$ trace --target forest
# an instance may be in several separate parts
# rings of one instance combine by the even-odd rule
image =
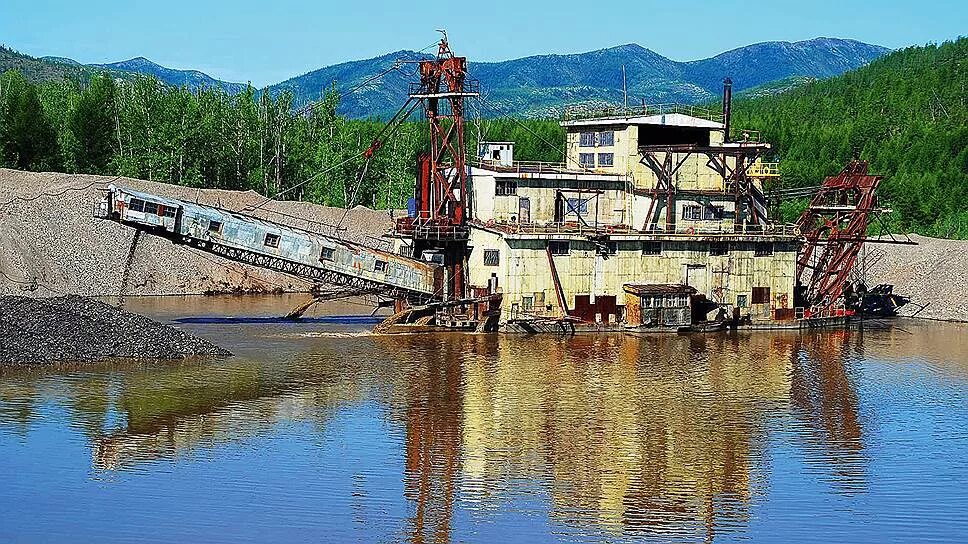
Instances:
[[[311,108],[294,108],[291,94],[274,95],[251,88],[232,96],[219,89],[191,90],[169,86],[145,75],[121,80],[105,75],[33,84],[16,70],[0,75],[0,165],[12,168],[128,176],[192,186],[244,190],[336,206],[404,207],[412,192],[416,154],[428,145],[426,126],[416,115],[402,125],[365,166],[361,155],[383,128],[383,121],[348,119],[336,114],[341,92],[334,83]],[[734,106],[733,130],[759,129],[764,140],[773,143],[786,187],[817,185],[855,156],[870,161],[872,173],[884,175],[883,202],[895,210],[887,217],[890,229],[941,237],[968,238],[968,78],[965,67],[968,38],[957,41],[900,50],[839,77],[804,84],[778,94],[738,100]],[[563,133],[556,120],[498,117],[500,112],[475,112],[467,127],[467,147],[472,154],[481,140],[515,141],[515,159],[561,162]],[[796,214],[798,202],[784,208],[787,220]]]
[[[968,239],[968,41],[966,37],[956,41],[899,50],[839,77],[809,83],[780,94],[735,102],[732,127],[759,130],[764,140],[773,144],[785,187],[817,185],[825,176],[835,174],[850,158],[869,160],[871,173],[883,175],[882,203],[895,211],[887,216],[890,229],[946,238]]]
[[[290,93],[275,96],[250,88],[233,96],[219,89],[190,90],[166,85],[147,75],[119,81],[107,75],[96,75],[85,82],[66,80],[33,84],[16,70],[0,75],[0,166],[28,170],[127,176],[197,187],[258,191],[265,194],[335,206],[365,205],[376,208],[403,208],[412,194],[417,153],[429,145],[426,123],[419,123],[415,114],[392,134],[382,138],[383,145],[366,166],[361,156],[385,126],[381,120],[350,120],[335,113],[341,95],[335,85],[310,107],[294,109]],[[556,121],[529,121],[477,118],[467,126],[467,146],[472,153],[481,139],[515,140],[520,158],[530,160],[561,161],[562,150],[550,143],[563,141]]]

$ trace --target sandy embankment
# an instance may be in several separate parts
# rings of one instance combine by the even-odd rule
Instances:
[[[869,263],[868,286],[872,287],[879,283],[893,284],[895,293],[911,297],[913,303],[901,309],[901,315],[911,315],[918,311],[919,318],[962,321],[968,321],[968,290],[965,285],[968,280],[968,240],[951,240],[932,238],[911,234],[910,238],[919,245],[866,244],[865,257]],[[919,313],[920,305],[927,306]]]
[[[236,210],[263,203],[264,197],[252,191],[203,190],[127,178],[51,173],[33,173],[0,168],[0,294],[22,294],[45,297],[67,294],[91,296],[111,296],[120,294],[125,262],[134,233],[133,229],[93,217],[93,210],[108,182],[158,194]],[[142,236],[135,254],[124,293],[130,295],[166,295],[232,292],[308,291],[312,285],[297,278],[228,261],[153,236]],[[258,214],[284,223],[288,219],[274,214],[281,213],[335,225],[345,210],[306,203],[271,201]],[[359,240],[366,236],[379,237],[392,225],[387,213],[359,207],[349,211],[344,224],[347,238]]]

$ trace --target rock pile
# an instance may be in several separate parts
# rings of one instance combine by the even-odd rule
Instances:
[[[73,295],[49,299],[14,296],[0,296],[0,363],[35,364],[39,363],[96,361],[110,359],[179,359],[196,356],[228,356],[229,352],[205,340],[143,316],[118,309],[93,299]]]
[[[895,293],[910,297],[913,303],[902,308],[901,315],[911,315],[918,311],[917,317],[944,320],[968,321],[968,299],[964,285],[968,272],[968,241],[931,238],[912,234],[910,238],[919,245],[867,244],[864,256],[869,263],[868,286],[872,287],[879,283],[893,284]]]

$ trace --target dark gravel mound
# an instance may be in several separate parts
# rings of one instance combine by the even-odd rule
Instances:
[[[0,296],[0,363],[36,363],[94,361],[119,358],[152,359],[178,359],[196,356],[227,356],[229,352],[207,341],[141,315],[131,313],[88,298],[72,295],[63,297],[46,299],[11,296]]]

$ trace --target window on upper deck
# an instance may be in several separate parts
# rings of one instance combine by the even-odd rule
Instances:
[[[280,236],[276,234],[270,233],[266,233],[264,240],[264,245],[268,247],[278,248],[280,243]]]
[[[579,139],[579,147],[594,147],[596,144],[596,132],[581,132]]]
[[[129,209],[133,211],[142,212],[144,211],[145,201],[136,198],[132,198],[129,203]]]
[[[723,219],[724,215],[724,208],[721,206],[706,206],[704,209],[704,219],[712,221],[719,221]]]
[[[595,153],[579,153],[579,165],[582,167],[595,167]]]
[[[614,165],[614,153],[598,153],[598,167],[610,167]]]
[[[570,251],[570,245],[569,241],[549,241],[548,246],[552,255],[568,255]]]
[[[500,258],[499,250],[485,249],[483,256],[483,262],[485,266],[498,266]]]
[[[497,196],[502,196],[517,195],[517,180],[509,179],[496,179],[495,194]]]
[[[614,146],[614,131],[603,131],[598,133],[597,146]]]
[[[218,221],[210,220],[208,228],[208,231],[215,233],[217,233],[221,232],[222,227],[222,223]]]
[[[774,248],[773,243],[757,243],[754,248],[754,256],[758,257],[767,256],[772,256],[774,252]]]
[[[567,206],[566,215],[569,213],[588,214],[588,200],[583,199],[579,198],[567,198]]]
[[[682,210],[682,219],[690,221],[699,221],[703,219],[703,210],[702,206],[696,205],[685,205]]]

